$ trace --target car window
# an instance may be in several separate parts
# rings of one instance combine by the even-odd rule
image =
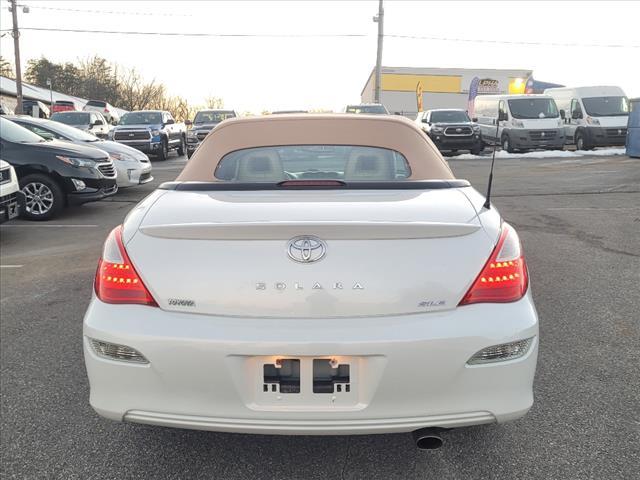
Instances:
[[[553,118],[558,118],[559,114],[554,100],[550,98],[520,98],[516,99],[508,99],[509,108],[513,117],[517,119],[530,119]]]
[[[226,119],[236,117],[235,112],[231,111],[201,111],[196,114],[194,119],[194,123],[217,123],[221,122]]]
[[[376,147],[336,145],[287,145],[242,149],[225,155],[220,161],[214,173],[216,179],[232,182],[262,182],[277,183],[287,180],[340,180],[348,182],[369,181],[387,181],[404,180],[410,176],[411,170],[405,157],[397,151]]]
[[[571,104],[571,112],[572,118],[581,118],[582,116],[582,110],[579,101],[576,99],[572,99]]]
[[[43,124],[42,127],[61,137],[74,141],[92,142],[98,140],[97,137],[78,128],[51,120],[42,120]]]
[[[15,123],[0,116],[0,138],[6,141],[16,143],[41,143],[46,141],[42,137]]]
[[[89,114],[82,112],[57,112],[52,115],[50,119],[64,124],[71,125],[87,125],[89,122]]]
[[[163,122],[163,115],[158,112],[147,112],[140,111],[136,112],[130,112],[122,116],[119,125],[132,125],[141,124],[152,125],[159,124]]]
[[[471,122],[466,112],[462,111],[454,110],[444,110],[442,111],[435,111],[430,113],[430,121],[434,123],[458,123]]]
[[[67,139],[58,134],[49,130],[42,128],[38,126],[26,123],[15,122],[27,129],[40,136],[45,139],[49,139],[53,138],[66,140]]]
[[[387,114],[386,108],[382,105],[352,105],[347,107],[346,111],[347,113],[364,114]]]

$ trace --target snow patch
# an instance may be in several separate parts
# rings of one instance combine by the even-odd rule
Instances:
[[[535,151],[523,153],[510,153],[502,150],[496,151],[496,159],[532,158],[576,158],[588,156],[601,156],[626,155],[625,148],[604,148],[602,149],[586,151],[585,150],[575,151],[551,150]],[[457,156],[447,157],[448,160],[458,159],[465,160],[491,158],[491,154],[485,155],[462,154]]]

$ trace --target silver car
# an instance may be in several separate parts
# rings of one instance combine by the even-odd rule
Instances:
[[[112,105],[107,102],[98,100],[91,100],[83,107],[83,111],[88,112],[86,111],[98,112],[102,114],[109,124],[115,125],[119,122],[120,116],[117,110]]]
[[[102,140],[91,134],[65,124],[50,120],[38,119],[26,116],[15,116],[8,119],[47,139],[56,139],[77,144],[93,146],[108,153],[117,170],[117,186],[120,188],[148,183],[153,180],[151,173],[152,167],[147,155],[134,148],[112,141]]]

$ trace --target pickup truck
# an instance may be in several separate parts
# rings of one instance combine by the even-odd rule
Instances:
[[[238,116],[234,110],[214,109],[202,110],[197,112],[193,121],[188,120],[186,124],[191,127],[187,134],[187,155],[189,159],[200,144],[211,130],[221,122],[227,119],[234,118]]]
[[[180,157],[186,153],[186,127],[184,123],[176,123],[169,111],[153,110],[145,110],[143,111],[134,111],[124,114],[117,125],[111,130],[109,135],[112,140],[135,148],[143,152],[157,156],[161,160],[167,159],[170,150],[175,149]]]

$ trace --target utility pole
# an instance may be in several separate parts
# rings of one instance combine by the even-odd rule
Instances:
[[[373,17],[374,22],[378,23],[377,55],[375,73],[375,78],[374,103],[380,103],[381,68],[382,58],[383,41],[384,33],[383,34],[384,26],[384,19],[383,0],[379,0],[379,8],[378,15]]]
[[[47,84],[50,90],[50,107],[52,110],[53,106],[53,102],[52,87],[52,82],[51,78],[47,78],[46,80],[46,84]]]
[[[18,20],[17,13],[17,4],[16,0],[10,0],[13,24],[14,51],[15,55],[16,88],[16,96],[17,102],[16,109],[16,113],[20,114],[23,113],[22,106],[22,76],[20,59],[19,40]]]

